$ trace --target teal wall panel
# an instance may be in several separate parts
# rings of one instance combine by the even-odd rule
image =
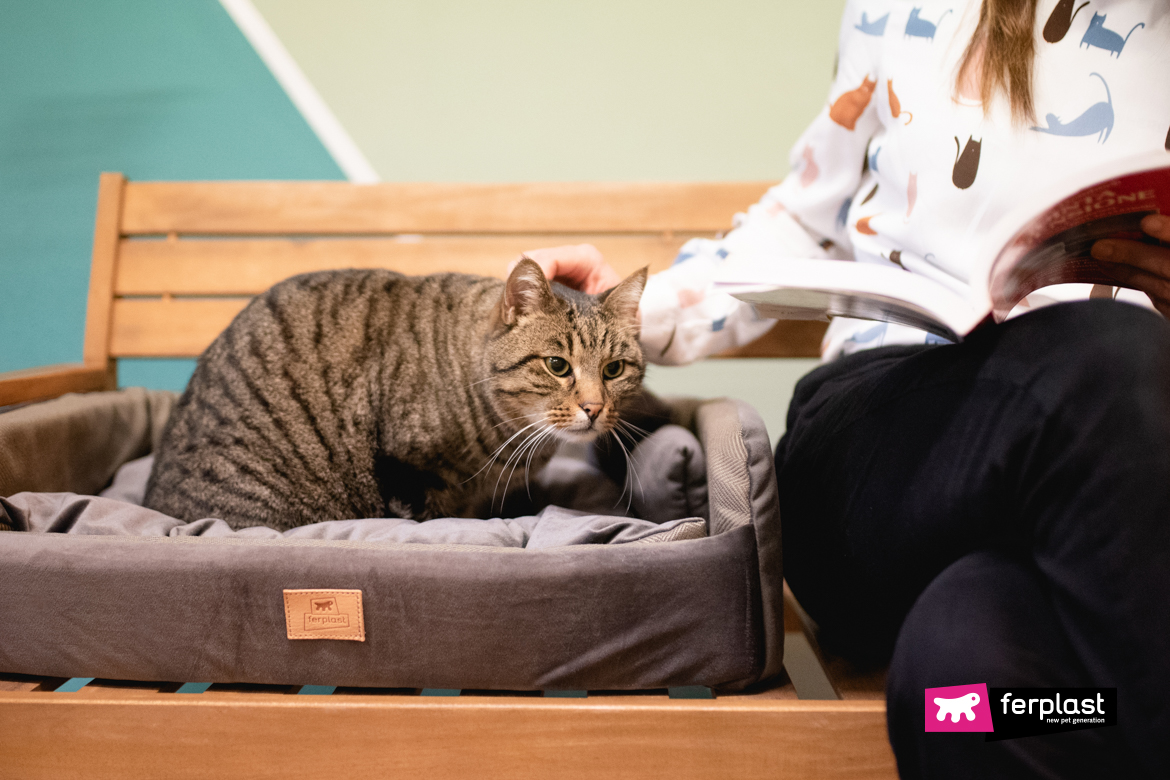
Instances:
[[[196,179],[340,179],[341,172],[241,33],[216,0],[56,0],[52,3],[6,3],[0,28],[0,371],[80,360],[98,175],[102,171],[120,171],[135,180]],[[181,389],[191,369],[192,361],[126,361],[122,383]]]

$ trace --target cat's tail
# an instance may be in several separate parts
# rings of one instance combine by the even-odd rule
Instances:
[[[944,14],[940,16],[938,22],[935,23],[936,29],[939,24],[940,25],[945,16],[952,13],[953,9],[948,9]]]
[[[912,122],[913,116],[912,112],[908,111],[904,111],[899,115],[899,119],[903,115],[907,115],[909,118],[905,121],[904,125],[908,125]]]
[[[1138,23],[1128,32],[1123,41],[1123,47],[1128,40],[1128,38],[1137,28],[1142,27],[1144,28],[1144,23]]]
[[[1075,17],[1083,8],[1089,4],[1088,0],[1076,8],[1069,20],[1070,27]]]
[[[1102,82],[1105,87],[1107,95],[1107,102],[1112,109],[1111,94],[1107,84],[1105,80],[1101,74],[1093,72],[1089,75],[1098,77]]]

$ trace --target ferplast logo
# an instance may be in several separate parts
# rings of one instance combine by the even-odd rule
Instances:
[[[1117,723],[1116,688],[988,688],[986,683],[925,689],[925,731],[930,732],[986,732],[986,741],[993,741],[1068,731],[1113,726]]]
[[[334,628],[345,628],[349,626],[349,615],[341,613],[336,598],[331,597],[320,599],[310,599],[310,611],[304,614],[304,626],[306,631],[320,630]]]
[[[988,702],[988,692],[986,684],[964,685],[925,689],[925,732],[991,732],[995,730]]]

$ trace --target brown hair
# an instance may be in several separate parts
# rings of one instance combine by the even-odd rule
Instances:
[[[1001,89],[1008,95],[1013,121],[1034,121],[1035,117],[1032,90],[1032,68],[1035,50],[1034,33],[1037,0],[983,0],[977,27],[965,51],[956,80],[956,90],[970,76],[980,75],[980,95],[985,112],[995,94]],[[979,68],[981,72],[968,74],[970,68]]]

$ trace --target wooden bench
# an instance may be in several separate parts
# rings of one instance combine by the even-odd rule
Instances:
[[[814,628],[789,593],[786,602],[785,676],[753,691],[709,699],[672,698],[665,690],[623,695],[592,691],[587,698],[544,698],[538,694],[464,691],[459,697],[422,696],[418,690],[341,689],[328,696],[310,696],[274,686],[215,686],[198,696],[176,693],[177,684],[96,681],[73,693],[55,692],[63,680],[0,674],[0,760],[14,777],[245,777],[409,776],[450,777],[891,778],[897,776],[885,733],[884,674],[863,674],[819,651]],[[62,394],[115,388],[119,357],[196,357],[255,293],[294,273],[328,268],[385,267],[413,274],[446,270],[498,275],[522,250],[565,243],[593,242],[622,273],[649,263],[652,272],[667,267],[682,243],[693,236],[713,236],[764,192],[765,183],[389,184],[363,186],[328,182],[130,183],[117,173],[101,176],[82,363],[0,375],[0,406],[38,401]],[[760,341],[729,354],[765,357],[815,357],[824,325],[782,322]]]

